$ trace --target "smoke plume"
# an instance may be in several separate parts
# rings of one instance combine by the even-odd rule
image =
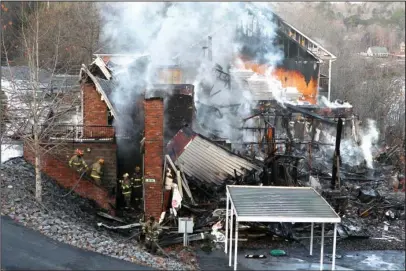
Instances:
[[[200,122],[215,128],[219,136],[237,140],[241,137],[242,133],[236,133],[235,127],[242,127],[241,118],[249,115],[252,103],[252,96],[243,81],[235,80],[232,91],[227,90],[223,82],[216,80],[216,76],[213,72],[213,68],[217,63],[223,68],[224,72],[229,72],[229,66],[238,57],[241,46],[236,40],[236,29],[247,32],[261,31],[269,43],[267,52],[264,56],[271,72],[273,67],[282,59],[282,54],[272,44],[276,34],[276,27],[270,19],[271,13],[267,3],[213,3],[193,2],[169,3],[159,2],[147,3],[135,2],[133,3],[107,3],[101,4],[101,17],[103,25],[101,35],[102,42],[110,53],[149,54],[148,68],[135,66],[136,61],[130,61],[121,67],[122,72],[117,72],[117,85],[113,99],[118,108],[117,111],[127,111],[135,97],[143,92],[145,88],[155,83],[157,76],[155,72],[158,67],[172,65],[181,65],[183,69],[188,71],[184,75],[185,83],[195,85],[195,104],[198,112],[197,117]],[[255,19],[260,23],[255,26],[261,25],[260,29],[247,29],[247,26],[254,26],[253,18],[250,14],[255,14]],[[275,86],[278,82],[268,81],[269,87]],[[204,93],[207,87],[211,88],[210,94]],[[207,57],[211,46],[212,59]],[[217,118],[212,117],[212,111],[216,111]],[[208,36],[212,37],[212,43],[208,44]],[[203,47],[209,47],[204,52]],[[277,93],[276,97],[282,96]]]
[[[360,164],[365,161],[367,167],[373,169],[373,154],[375,147],[378,142],[379,136],[379,132],[376,126],[376,122],[374,120],[368,119],[364,128],[363,126],[360,132],[359,131],[361,141],[359,146],[353,138],[347,138],[342,140],[340,146],[340,150],[342,162],[350,166],[355,166]],[[334,145],[335,143],[336,137],[331,135],[337,131],[333,128],[329,132],[326,128],[324,131],[320,131],[322,138],[321,142],[330,144]],[[328,159],[332,159],[334,152],[334,146],[330,146],[326,150]]]

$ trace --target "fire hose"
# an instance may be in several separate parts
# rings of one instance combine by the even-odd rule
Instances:
[[[48,194],[50,194],[54,196],[62,198],[67,196],[71,194],[76,188],[82,179],[86,172],[86,170],[82,172],[78,180],[74,186],[70,189],[70,191],[65,194],[61,196],[48,192]]]

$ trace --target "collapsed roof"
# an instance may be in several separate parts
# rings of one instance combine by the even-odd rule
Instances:
[[[260,166],[240,156],[235,154],[223,147],[214,143],[205,137],[195,132],[190,127],[185,127],[179,131],[167,145],[167,152],[176,165],[187,175],[203,183],[210,184],[221,185],[227,180],[233,177],[237,177],[254,172],[258,173],[262,170]]]

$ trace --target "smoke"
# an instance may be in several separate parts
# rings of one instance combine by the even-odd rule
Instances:
[[[237,140],[243,135],[234,128],[242,126],[242,118],[250,114],[253,100],[252,94],[246,89],[246,83],[236,79],[232,88],[228,91],[223,82],[216,80],[216,74],[212,72],[214,64],[219,64],[225,72],[229,72],[228,68],[239,55],[242,46],[237,40],[236,29],[252,35],[257,31],[261,31],[262,35],[268,42],[264,58],[270,72],[283,57],[278,48],[272,43],[276,35],[276,27],[270,19],[271,14],[268,3],[219,3],[190,2],[172,3],[159,2],[147,3],[136,2],[132,3],[107,3],[101,4],[101,17],[103,25],[101,35],[101,41],[111,53],[149,54],[149,61],[147,65],[136,65],[137,61],[131,61],[121,66],[120,71],[113,75],[117,80],[117,85],[112,98],[119,111],[126,112],[133,104],[134,99],[147,88],[156,82],[157,76],[156,71],[159,67],[171,65],[181,65],[184,71],[184,81],[195,86],[195,102],[199,122],[215,129],[219,136]],[[213,61],[208,60],[208,50],[203,54],[203,47],[211,47],[208,43],[208,36],[212,36],[211,49]],[[275,89],[277,82],[272,81],[268,89]],[[125,126],[131,120],[127,119],[120,124]],[[218,117],[213,117],[213,110],[215,112]],[[252,23],[255,18],[259,24]],[[253,18],[250,14],[256,14]]]
[[[379,132],[376,126],[376,122],[373,120],[368,119],[367,122],[367,127],[362,131],[361,132],[361,147],[363,155],[367,165],[369,168],[373,168],[373,147],[377,142],[379,138]]]
[[[333,101],[335,102],[331,102],[324,96],[320,96],[320,105],[323,105],[329,108],[350,108],[353,106],[350,103],[341,101],[339,100]]]
[[[367,167],[373,169],[373,160],[375,147],[378,142],[379,137],[379,133],[378,129],[374,120],[368,119],[364,128],[363,126],[360,132],[359,131],[361,142],[359,146],[353,138],[347,138],[342,140],[340,146],[340,151],[343,164],[351,166],[355,166],[360,164],[365,161]],[[335,144],[336,137],[332,135],[337,131],[333,128],[329,129],[324,129],[323,131],[319,131],[321,139],[320,141],[324,143]],[[325,155],[327,155],[329,160],[333,157],[335,146],[330,146],[327,148],[325,148]]]

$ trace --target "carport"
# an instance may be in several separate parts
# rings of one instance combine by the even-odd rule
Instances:
[[[239,222],[276,222],[299,223],[311,223],[310,254],[312,256],[313,248],[313,233],[314,223],[322,223],[322,228],[321,243],[320,270],[323,270],[324,242],[324,223],[334,223],[334,228],[332,266],[332,270],[335,270],[336,243],[337,235],[337,223],[341,223],[341,219],[333,209],[320,194],[310,187],[291,187],[269,186],[254,186],[228,185],[226,188],[227,199],[226,216],[226,230],[225,253],[229,253],[229,267],[232,263],[233,246],[232,242],[234,229],[234,270],[237,270],[238,232],[238,226]],[[235,217],[235,226],[234,223],[234,215]]]

